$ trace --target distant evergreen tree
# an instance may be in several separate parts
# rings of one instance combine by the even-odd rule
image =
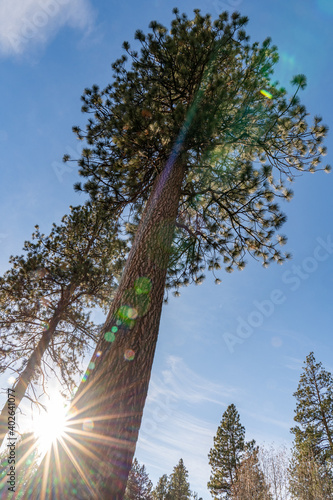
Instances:
[[[140,466],[140,465],[135,457],[129,475],[127,485],[125,493],[124,500],[153,500],[154,497],[152,493],[153,485],[149,478],[144,465]]]
[[[269,491],[269,486],[266,482],[263,472],[260,468],[258,456],[259,451],[259,447],[249,446],[243,457],[240,465],[236,473],[236,479],[231,487],[231,496],[232,500],[274,500]]]
[[[322,363],[316,363],[313,351],[307,357],[303,369],[297,390],[294,394],[296,401],[296,407],[294,419],[299,425],[295,426],[291,430],[295,437],[295,446],[298,451],[304,451],[311,454],[319,463],[323,463],[328,459],[333,460],[333,380],[332,375],[323,368]]]
[[[237,471],[240,466],[245,447],[245,429],[241,424],[238,412],[234,404],[230,404],[225,412],[223,413],[221,422],[217,430],[217,434],[214,438],[214,446],[209,453],[209,463],[213,469],[207,486],[214,498],[228,499],[231,498],[231,488],[235,481]]]
[[[165,474],[161,476],[153,492],[153,499],[156,500],[167,500],[168,490],[169,484],[169,480],[168,476]]]
[[[182,457],[174,468],[169,480],[168,489],[167,500],[190,500],[191,496],[190,485],[188,481],[188,472],[185,466]]]
[[[295,396],[297,402],[294,419],[299,425],[294,426],[291,430],[295,437],[292,457],[289,469],[289,481],[292,498],[303,500],[325,500],[333,498],[333,379],[331,373],[324,369],[321,362],[317,363],[312,351],[306,359]]]

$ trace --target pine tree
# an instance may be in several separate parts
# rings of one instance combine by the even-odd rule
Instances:
[[[323,462],[328,459],[333,460],[333,380],[332,375],[323,368],[322,363],[317,363],[312,351],[307,357],[303,369],[297,390],[294,394],[296,401],[296,407],[294,419],[299,425],[294,426],[291,430],[295,437],[295,446],[299,451],[304,450],[311,453],[319,462]]]
[[[293,454],[289,469],[290,482],[290,490],[293,497],[302,500],[317,500],[333,498],[333,376],[323,368],[322,363],[317,363],[312,351],[306,359],[295,396],[297,402],[294,419],[298,424],[290,430],[295,435]]]
[[[83,207],[72,208],[70,215],[64,217],[60,225],[54,224],[49,236],[42,235],[37,225],[31,241],[26,241],[24,245],[24,255],[9,258],[13,267],[0,278],[0,350],[2,354],[0,373],[8,369],[13,370],[17,377],[13,387],[16,410],[31,388],[33,396],[39,384],[43,387],[50,376],[56,376],[62,381],[63,391],[68,396],[73,390],[81,370],[82,359],[85,353],[97,343],[97,327],[89,319],[88,306],[108,307],[117,284],[116,277],[122,267],[125,244],[115,238],[116,226],[95,205],[94,209]],[[0,446],[7,431],[8,408],[7,401],[1,412],[1,422],[3,426],[0,439]],[[37,398],[29,396],[33,402]]]
[[[178,464],[174,468],[169,480],[167,497],[165,497],[169,500],[190,500],[191,496],[190,486],[188,480],[188,472],[186,468],[182,459],[180,459]]]
[[[245,448],[245,429],[240,422],[240,417],[234,404],[230,404],[222,416],[221,422],[217,430],[217,434],[214,438],[214,446],[209,453],[209,463],[213,469],[207,486],[214,498],[231,498],[231,489],[236,480],[237,471],[240,467]]]
[[[168,476],[165,474],[160,477],[160,478],[153,492],[153,499],[156,500],[167,500],[169,481]]]
[[[272,497],[269,491],[269,486],[266,482],[264,475],[260,467],[258,457],[259,447],[251,447],[251,449],[246,450],[236,474],[236,479],[231,487],[231,496],[232,500],[272,500]]]
[[[132,465],[131,470],[128,477],[127,485],[125,493],[124,500],[153,500],[152,489],[153,485],[149,478],[144,465],[140,466],[136,458],[135,458]]]
[[[275,234],[285,219],[275,199],[290,199],[292,192],[286,185],[301,170],[315,171],[325,150],[322,144],[327,130],[317,116],[312,127],[307,124],[307,112],[296,94],[306,85],[305,76],[294,77],[295,93],[288,99],[286,90],[272,83],[273,67],[278,58],[277,51],[267,38],[262,44],[250,44],[244,29],[247,19],[236,13],[229,18],[225,12],[214,22],[196,9],[194,19],[190,20],[176,9],[170,30],[154,21],[148,36],[137,30],[136,38],[142,47],[140,55],[124,43],[126,54],[113,64],[114,81],[101,92],[97,86],[85,90],[83,110],[90,115],[86,132],[75,126],[78,137],[86,141],[79,164],[79,172],[87,181],[76,188],[87,191],[92,199],[114,206],[115,216],[129,214],[127,231],[132,237],[132,246],[119,288],[112,305],[92,361],[96,367],[89,384],[81,385],[73,402],[79,413],[78,422],[73,418],[72,424],[77,433],[75,449],[80,467],[89,473],[79,473],[75,462],[66,457],[66,449],[62,458],[67,484],[75,484],[78,472],[86,484],[79,490],[75,487],[77,498],[92,498],[97,490],[102,497],[110,496],[115,500],[122,500],[138,436],[156,345],[165,285],[177,287],[190,282],[202,283],[204,267],[213,271],[219,268],[222,257],[228,271],[244,268],[246,252],[253,255],[266,265],[273,260],[281,262],[288,256],[281,253],[277,245],[285,243],[285,237]],[[94,420],[95,440],[80,434],[80,419],[85,417]],[[118,333],[112,347],[103,335],[115,327]]]

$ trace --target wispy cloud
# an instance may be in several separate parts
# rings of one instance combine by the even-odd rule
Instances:
[[[151,404],[155,402],[160,401],[163,397],[167,396],[175,402],[179,401],[186,402],[191,404],[208,402],[215,403],[220,405],[222,401],[233,396],[237,390],[233,386],[218,384],[202,377],[188,367],[180,357],[170,355],[167,359],[167,368],[162,371],[160,377],[153,377],[150,385],[147,404]]]
[[[207,455],[212,444],[218,423],[215,417],[222,414],[229,403],[237,397],[239,390],[231,386],[214,383],[200,376],[186,365],[181,358],[174,356],[168,356],[166,366],[159,376],[153,376],[151,382],[140,433],[137,451],[138,458],[147,466],[149,473],[153,476],[155,481],[164,473],[170,474],[173,468],[182,457],[190,475],[191,488],[200,490],[205,485],[209,479],[210,468],[208,464]],[[200,412],[201,418],[193,417]],[[207,407],[214,411],[207,413]],[[212,419],[208,418],[211,413]]]
[[[6,0],[0,0],[0,54],[4,56],[17,55],[25,53],[37,45],[44,45],[57,33],[60,28],[66,25],[76,28],[88,30],[91,26],[92,20],[92,9],[89,0],[15,0],[15,2],[9,2]]]
[[[289,430],[291,425],[289,421],[285,421],[274,418],[271,417],[261,413],[262,412],[251,412],[246,410],[242,410],[242,413],[252,418],[257,422],[261,422],[265,424],[270,424],[275,427],[280,428],[287,430]]]
[[[289,356],[285,356],[286,362],[285,366],[289,369],[291,370],[295,370],[301,372],[301,370],[303,366],[304,360],[302,359],[297,358]]]
[[[193,417],[190,413],[178,412],[171,421],[167,420],[153,439],[142,439],[138,445],[138,453],[144,456],[144,462],[149,470],[150,474],[154,473],[156,483],[158,477],[165,473],[170,474],[173,468],[178,462],[180,458],[183,458],[185,465],[189,471],[191,487],[195,490],[202,490],[203,485],[206,485],[210,474],[210,467],[208,461],[208,453],[213,444],[213,437],[216,432],[217,425],[198,418]],[[200,491],[201,495],[205,492]]]

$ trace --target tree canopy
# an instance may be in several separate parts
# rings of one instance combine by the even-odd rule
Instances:
[[[290,489],[292,496],[301,500],[323,499],[330,498],[333,493],[333,379],[331,373],[325,370],[321,362],[317,363],[313,351],[306,358],[300,378],[297,390],[294,394],[296,401],[296,407],[294,419],[297,425],[290,430],[295,436],[292,459],[289,467]]]
[[[230,18],[225,11],[213,23],[209,15],[202,16],[197,9],[192,20],[174,10],[175,16],[170,30],[154,20],[150,25],[151,31],[147,36],[138,30],[134,36],[141,46],[141,51],[132,50],[128,42],[123,45],[126,53],[112,65],[114,72],[113,82],[102,91],[95,85],[84,93],[82,110],[90,115],[85,133],[78,127],[73,127],[78,137],[86,142],[79,164],[79,174],[88,179],[84,184],[78,183],[76,187],[89,193],[92,199],[103,198],[114,204],[120,213],[130,206],[129,231],[133,231],[158,175],[172,155],[177,155],[187,170],[182,183],[172,254],[169,263],[168,284],[178,287],[191,281],[202,282],[205,266],[213,271],[220,268],[220,256],[229,272],[235,267],[243,269],[247,252],[267,265],[272,259],[281,262],[288,255],[280,252],[278,245],[286,243],[283,235],[272,237],[286,219],[276,201],[280,198],[290,200],[292,192],[288,185],[298,171],[316,171],[326,150],[322,143],[327,131],[320,118],[315,116],[313,125],[308,124],[308,114],[297,93],[307,85],[303,74],[292,79],[296,90],[291,97],[272,80],[273,68],[278,59],[277,49],[268,38],[262,43],[250,43],[244,29],[248,19],[235,12]]]
[[[234,404],[230,404],[223,415],[214,440],[214,444],[209,453],[209,464],[211,465],[212,471],[208,487],[212,495],[216,498],[231,498],[231,489],[236,480],[236,473],[241,463],[241,459],[244,453],[245,447],[245,429],[240,422],[240,417]]]
[[[269,491],[269,486],[266,481],[264,474],[260,467],[258,455],[259,453],[259,447],[250,447],[250,449],[246,450],[239,468],[237,472],[236,479],[231,488],[231,496],[232,500],[250,500],[254,499],[259,500],[273,500],[273,498]]]
[[[129,474],[126,488],[124,500],[153,500],[152,491],[153,485],[149,478],[144,465],[141,466],[135,457],[132,465],[131,470]]]
[[[81,372],[83,356],[95,345],[100,328],[90,320],[89,308],[99,306],[105,309],[110,303],[117,285],[117,278],[123,266],[126,243],[116,238],[116,221],[109,220],[97,206],[72,208],[71,213],[63,218],[60,225],[54,224],[50,234],[46,236],[41,233],[37,225],[31,241],[25,241],[23,255],[10,257],[12,267],[0,279],[0,349],[1,361],[0,374],[9,369],[14,375],[14,385],[17,407],[24,396],[28,396],[34,402],[38,401],[37,387],[41,387],[45,393],[49,376],[55,376],[61,381],[63,392],[68,397],[76,386]],[[6,419],[6,403],[1,415]]]
[[[167,499],[182,500],[190,500],[191,494],[190,485],[188,481],[188,472],[186,468],[182,459],[180,459],[178,464],[174,468],[169,480]]]
[[[315,457],[319,457],[322,462],[329,458],[333,462],[333,378],[330,372],[326,371],[323,367],[321,362],[317,363],[312,351],[306,359],[300,379],[297,390],[294,394],[296,401],[296,407],[294,419],[297,425],[291,429],[295,437],[296,446],[300,449],[302,448],[312,452]]]
[[[167,500],[169,482],[169,478],[168,478],[167,474],[163,474],[159,479],[157,484],[153,492],[153,496],[154,500]]]

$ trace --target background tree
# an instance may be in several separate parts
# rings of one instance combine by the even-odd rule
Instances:
[[[136,37],[142,47],[140,55],[124,44],[132,64],[127,64],[125,55],[113,64],[114,81],[101,92],[97,86],[85,90],[83,110],[91,115],[85,133],[75,127],[78,137],[86,140],[78,170],[88,181],[78,188],[88,192],[93,200],[103,200],[115,207],[117,215],[128,214],[128,234],[135,234],[125,270],[92,360],[96,368],[91,375],[89,384],[81,385],[74,401],[80,417],[72,420],[73,432],[77,431],[76,446],[72,441],[70,447],[78,453],[81,466],[90,473],[83,474],[85,485],[77,494],[78,498],[92,498],[97,489],[100,495],[122,500],[139,430],[156,346],[165,285],[178,287],[191,281],[202,282],[204,266],[215,271],[221,256],[230,272],[235,266],[242,269],[246,252],[268,264],[272,260],[282,262],[285,257],[277,247],[285,242],[284,236],[273,237],[285,219],[275,198],[289,199],[292,193],[285,185],[301,170],[315,170],[325,149],[322,144],[327,129],[316,116],[313,126],[308,126],[306,108],[300,104],[297,92],[305,86],[305,76],[294,77],[295,93],[289,100],[285,90],[271,84],[272,69],[279,56],[268,40],[250,45],[244,30],[247,19],[236,13],[229,18],[225,12],[215,21],[196,10],[192,21],[176,11],[170,30],[154,21],[147,36],[137,30]],[[78,474],[75,462],[67,458],[64,450],[62,462],[67,483],[72,485]],[[85,417],[94,420],[95,439],[80,433],[80,419]],[[111,347],[104,334],[116,327],[118,333]]]
[[[322,363],[317,363],[312,351],[306,359],[300,379],[297,390],[294,394],[296,401],[296,407],[294,419],[299,425],[294,426],[291,430],[295,437],[295,445],[297,450],[309,453],[320,463],[324,463],[328,459],[333,460],[333,380],[332,375],[323,368]]]
[[[128,477],[127,485],[125,493],[124,500],[153,500],[153,495],[152,493],[153,485],[149,478],[144,465],[140,466],[140,465],[135,457],[132,465],[131,470]]]
[[[124,241],[116,239],[116,223],[103,215],[102,210],[95,208],[81,207],[72,208],[70,215],[64,217],[60,225],[54,225],[49,236],[40,233],[37,225],[31,241],[24,242],[24,255],[9,258],[13,267],[0,278],[0,351],[2,355],[0,373],[8,369],[15,374],[16,382],[12,385],[15,392],[15,403],[18,408],[24,396],[36,402],[36,387],[41,386],[45,393],[47,379],[51,375],[59,378],[63,386],[63,393],[68,396],[73,391],[81,372],[82,360],[85,353],[94,346],[97,340],[97,326],[90,321],[87,307],[108,307],[117,285],[117,276],[120,272],[124,261],[125,245]],[[1,446],[7,427],[8,410],[6,402],[1,413],[2,431],[0,441]]]
[[[289,468],[289,490],[292,499],[303,500],[327,500],[333,498],[333,471],[332,462],[328,461],[324,463],[320,463],[310,450],[305,451],[304,447],[301,451],[295,447],[293,453]]]
[[[251,447],[246,450],[241,462],[241,463],[236,472],[236,478],[230,489],[231,495],[230,497],[234,500],[250,500],[254,499],[259,500],[273,500],[273,498],[269,491],[269,486],[261,469],[258,456],[259,452],[259,447]]]
[[[260,446],[259,457],[261,470],[263,471],[266,482],[270,487],[270,490],[273,500],[285,500],[288,498],[289,484],[288,472],[289,460],[289,452],[285,446],[276,448],[272,445],[268,447]]]
[[[207,486],[214,498],[231,498],[231,488],[236,480],[237,470],[239,469],[245,448],[245,429],[240,422],[240,417],[234,404],[230,404],[222,416],[221,422],[217,430],[216,436],[214,438],[214,446],[210,451],[208,456],[212,472]]]
[[[289,469],[290,483],[290,490],[294,498],[315,499],[330,498],[333,494],[333,376],[323,368],[322,363],[317,363],[312,351],[306,359],[295,396],[296,400],[296,407],[294,419],[298,424],[290,430],[295,435],[293,454]]]
[[[182,459],[180,459],[178,464],[174,468],[169,480],[168,489],[168,493],[166,498],[169,500],[190,500],[191,494],[190,485],[188,481],[188,472],[186,468]]]
[[[156,500],[167,500],[168,489],[169,485],[169,480],[168,476],[165,474],[160,477],[158,482],[153,492],[153,499]]]

